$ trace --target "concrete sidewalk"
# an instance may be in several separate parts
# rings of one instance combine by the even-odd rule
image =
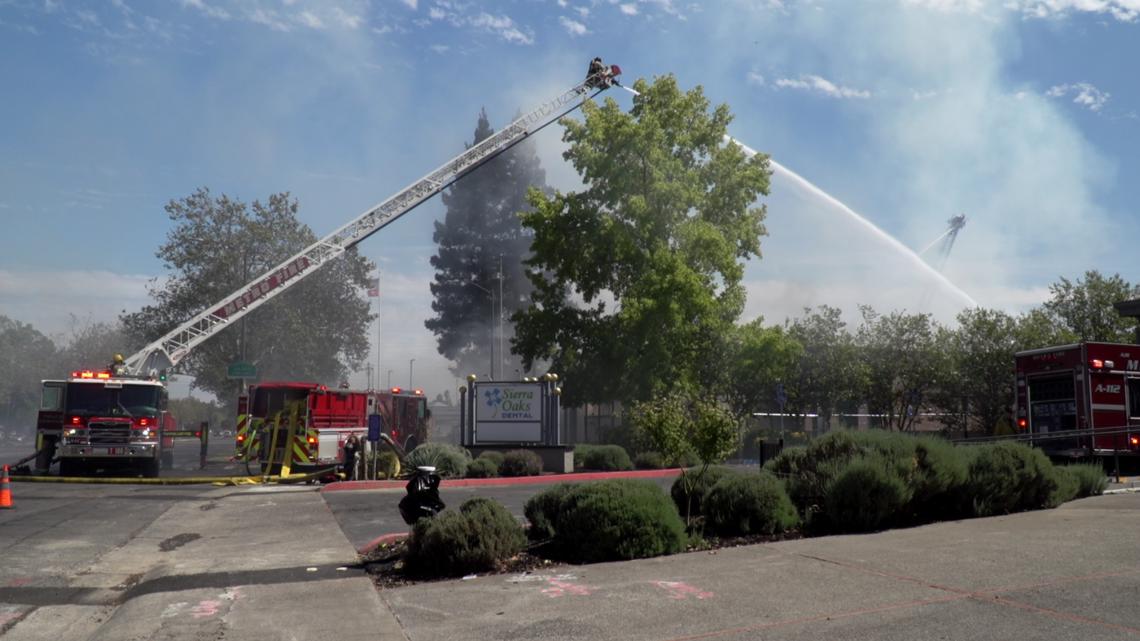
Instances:
[[[518,640],[616,639],[653,641],[775,639],[1014,639],[1140,639],[1140,536],[1140,494],[1122,494],[1074,501],[1057,509],[931,525],[859,536],[832,536],[619,563],[561,567],[539,573],[424,584],[380,591],[412,641],[509,639]]]
[[[389,609],[382,604],[369,578],[351,567],[358,557],[315,488],[276,486],[223,489],[176,505],[123,545],[77,573],[66,590],[78,597],[69,604],[40,607],[6,633],[5,638],[52,641],[79,639],[118,641],[164,639],[276,640],[280,639],[397,640],[405,638]]]

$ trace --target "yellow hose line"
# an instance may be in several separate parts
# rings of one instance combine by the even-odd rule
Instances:
[[[71,477],[10,475],[11,481],[16,482],[106,484],[145,485],[178,485],[211,484],[220,486],[255,485],[266,483],[294,483],[314,480],[329,473],[332,468],[305,474],[294,474],[286,476],[274,476],[264,477],[260,475],[235,477],[193,477],[171,478],[134,478],[112,477]]]

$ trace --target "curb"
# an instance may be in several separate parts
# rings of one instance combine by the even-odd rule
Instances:
[[[396,533],[391,533],[382,535],[366,543],[357,550],[358,554],[366,554],[378,547],[385,544],[393,544],[410,536],[410,532],[400,532]]]
[[[510,486],[613,479],[618,478],[669,478],[681,475],[681,467],[659,470],[641,470],[621,472],[588,472],[521,477],[506,477],[463,479],[442,479],[441,488],[447,487]],[[406,486],[407,480],[378,480],[376,481],[346,481],[330,483],[321,488],[321,492],[386,489],[402,489]]]

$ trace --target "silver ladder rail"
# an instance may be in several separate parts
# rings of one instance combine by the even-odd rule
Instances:
[[[127,371],[137,375],[174,367],[194,348],[237,320],[283,292],[327,263],[432,197],[463,176],[579,106],[593,89],[596,95],[609,86],[591,77],[515,120],[499,131],[463,152],[437,169],[281,263],[129,357],[125,362]]]

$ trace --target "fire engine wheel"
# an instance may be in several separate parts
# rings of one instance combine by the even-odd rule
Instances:
[[[141,463],[139,469],[143,478],[158,478],[160,475],[160,465],[158,460],[146,460]]]
[[[81,476],[84,472],[86,467],[82,462],[70,459],[61,459],[59,466],[59,475],[62,477],[68,477]]]

